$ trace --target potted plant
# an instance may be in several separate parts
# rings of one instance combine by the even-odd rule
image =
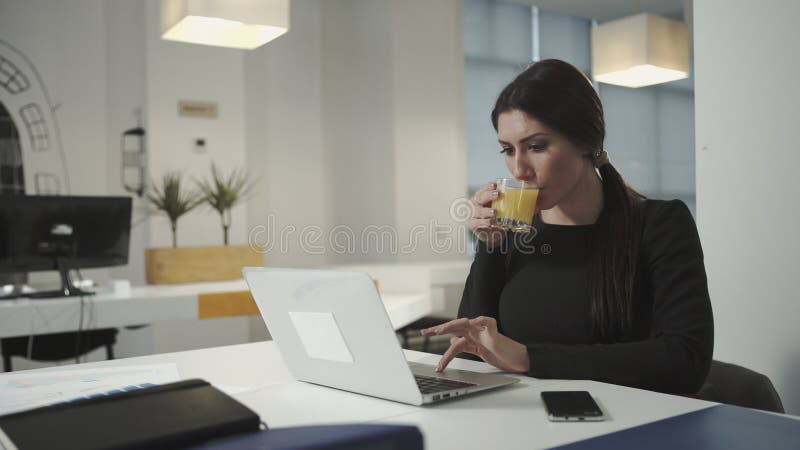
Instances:
[[[252,191],[254,185],[245,170],[233,169],[227,177],[221,174],[216,165],[212,163],[211,170],[211,180],[194,180],[203,197],[203,201],[219,214],[223,233],[223,242],[225,246],[229,245],[229,231],[232,219],[231,211],[234,206],[249,195]]]
[[[146,192],[146,197],[150,202],[158,211],[162,211],[168,218],[171,224],[172,236],[172,244],[173,248],[177,248],[177,223],[180,217],[186,214],[204,203],[205,199],[200,191],[182,189],[182,173],[177,171],[171,171],[164,174],[160,186],[154,183],[151,183],[153,187]]]
[[[182,281],[181,274],[185,271],[179,270],[186,265],[181,262],[186,258],[177,246],[177,225],[180,218],[202,204],[204,200],[202,194],[196,190],[182,187],[183,175],[180,171],[169,171],[162,176],[161,183],[151,182],[151,187],[147,189],[145,196],[155,210],[154,213],[163,213],[170,222],[172,234],[172,248],[149,248],[145,250],[145,260],[146,278],[149,284],[163,284]]]
[[[173,232],[173,248],[150,248],[146,250],[146,276],[149,284],[165,284],[238,279],[242,277],[242,266],[263,266],[263,254],[247,245],[229,245],[229,231],[231,224],[231,209],[245,198],[252,191],[253,185],[244,171],[234,170],[229,176],[223,176],[218,168],[212,164],[212,180],[201,181],[195,180],[196,189],[188,190],[181,188],[181,173],[171,172],[164,176],[162,185],[149,192],[147,197],[157,209],[164,212],[170,220]],[[220,215],[223,231],[224,246],[198,246],[177,248],[177,219],[203,204],[207,204]]]

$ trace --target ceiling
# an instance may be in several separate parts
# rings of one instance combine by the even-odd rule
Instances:
[[[684,3],[691,4],[691,0],[511,0],[515,2],[539,7],[544,10],[548,10],[597,20],[601,22],[644,12],[683,20]]]

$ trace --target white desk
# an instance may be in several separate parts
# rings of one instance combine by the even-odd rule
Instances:
[[[137,325],[170,320],[196,320],[204,317],[201,313],[201,296],[226,293],[240,293],[248,290],[244,280],[172,285],[150,285],[131,288],[130,293],[123,295],[104,293],[84,297],[84,329],[88,324],[93,328],[115,327]],[[4,337],[72,331],[77,330],[80,314],[80,297],[55,299],[20,299],[0,301],[0,337]],[[402,294],[387,293],[381,295],[393,326],[397,329],[431,313],[433,309],[430,293],[426,292]],[[217,301],[212,297],[207,297],[206,303]],[[251,309],[249,314],[258,313]],[[241,314],[235,312],[226,316]]]
[[[525,377],[517,385],[432,406],[416,407],[294,381],[283,364],[275,344],[271,341],[85,364],[78,366],[60,366],[56,370],[176,362],[182,378],[203,378],[213,383],[254,389],[233,396],[257,412],[270,427],[349,422],[380,422],[418,425],[422,431],[427,449],[545,448],[599,435],[705,408],[715,404],[708,402],[588,381],[541,380]],[[548,421],[539,396],[540,391],[550,389],[589,390],[609,417],[606,421],[595,423],[552,423]],[[491,372],[491,367],[482,363],[456,359],[454,367]],[[406,351],[409,360],[432,363],[438,360],[438,356],[418,352]]]

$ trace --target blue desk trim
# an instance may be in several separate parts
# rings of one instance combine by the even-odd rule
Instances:
[[[800,450],[800,420],[791,417],[728,405],[719,405],[609,434],[558,447],[562,450],[644,449],[653,450],[693,449],[716,450],[760,449],[781,450]]]

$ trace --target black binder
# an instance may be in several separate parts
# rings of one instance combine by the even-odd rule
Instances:
[[[127,392],[34,409],[0,417],[0,444],[5,437],[21,450],[68,448],[94,449],[180,448],[212,439],[259,430],[260,420],[256,413],[203,380],[193,379]]]

